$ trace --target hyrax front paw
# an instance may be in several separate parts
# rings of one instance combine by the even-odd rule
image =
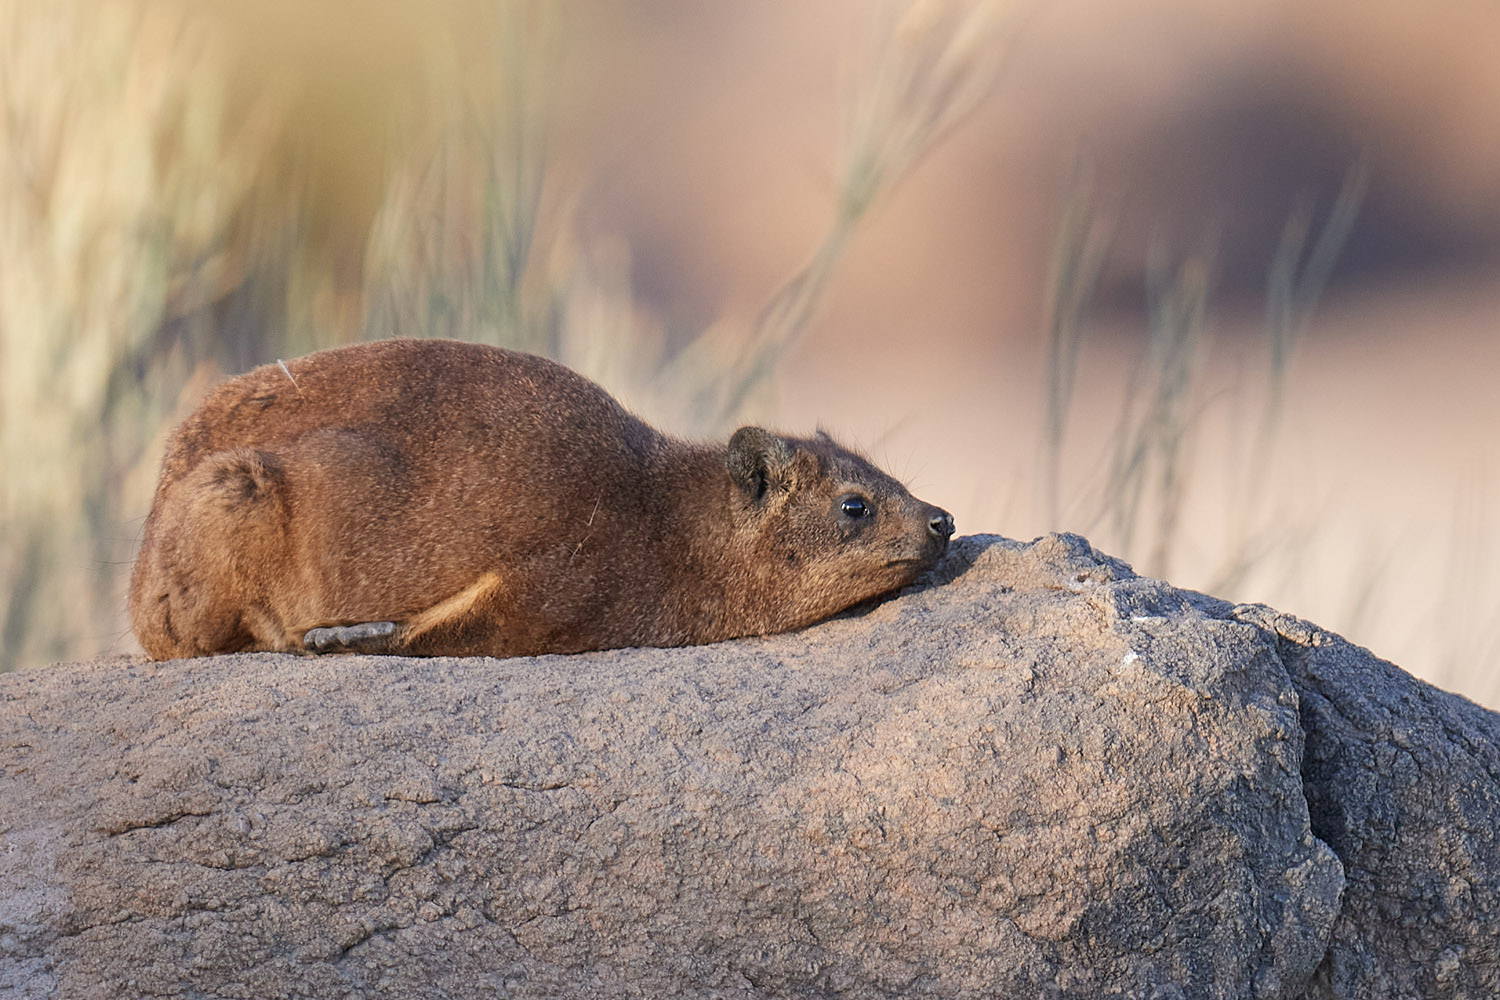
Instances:
[[[310,629],[304,634],[303,643],[308,651],[316,653],[339,652],[375,652],[385,648],[385,641],[395,634],[398,625],[389,621],[376,621],[343,626],[322,627]]]

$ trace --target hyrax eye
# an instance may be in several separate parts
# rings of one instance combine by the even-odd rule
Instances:
[[[840,504],[841,513],[845,516],[854,519],[863,518],[873,515],[874,511],[873,505],[863,497],[856,495],[850,495],[841,499]]]

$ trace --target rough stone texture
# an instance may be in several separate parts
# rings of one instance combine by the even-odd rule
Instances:
[[[1235,607],[1138,577],[1073,536],[1049,536],[1029,546],[988,537],[958,540],[934,585],[799,633],[702,647],[509,660],[247,655],[158,664],[116,659],[0,678],[0,995],[22,997],[1099,997],[1201,998],[1488,996],[1500,994],[1497,718],[1305,624],[1263,608]]]
[[[1259,625],[1277,637],[1278,653],[1299,692],[1306,745],[1302,774],[1314,832],[1334,849],[1344,865],[1348,882],[1328,954],[1309,997],[1434,997],[1490,1000],[1500,996],[1500,716],[1423,683],[1336,636],[1268,608],[1237,608],[1236,617]]]

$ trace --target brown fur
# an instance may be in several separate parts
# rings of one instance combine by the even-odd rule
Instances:
[[[132,580],[130,603],[135,633],[151,657],[168,658],[244,650],[303,650],[306,632],[319,627],[393,621],[393,633],[357,645],[362,652],[509,656],[641,645],[681,645],[798,628],[908,583],[938,562],[953,524],[946,512],[916,500],[896,481],[824,436],[801,440],[743,427],[727,446],[693,444],[662,435],[625,411],[598,386],[558,364],[529,355],[455,341],[394,340],[335,349],[257,369],[219,386],[172,437]],[[874,513],[850,518],[842,503],[850,494],[862,497]]]

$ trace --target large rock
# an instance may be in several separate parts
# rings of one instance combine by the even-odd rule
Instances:
[[[958,540],[935,585],[797,634],[702,647],[509,660],[248,655],[156,664],[123,659],[0,677],[0,992],[20,997],[1146,997],[1489,997],[1500,994],[1500,723],[1494,715],[1427,686],[1338,639],[1264,608],[1237,608],[1135,576],[1072,536],[1052,536],[1027,546],[987,537]]]

